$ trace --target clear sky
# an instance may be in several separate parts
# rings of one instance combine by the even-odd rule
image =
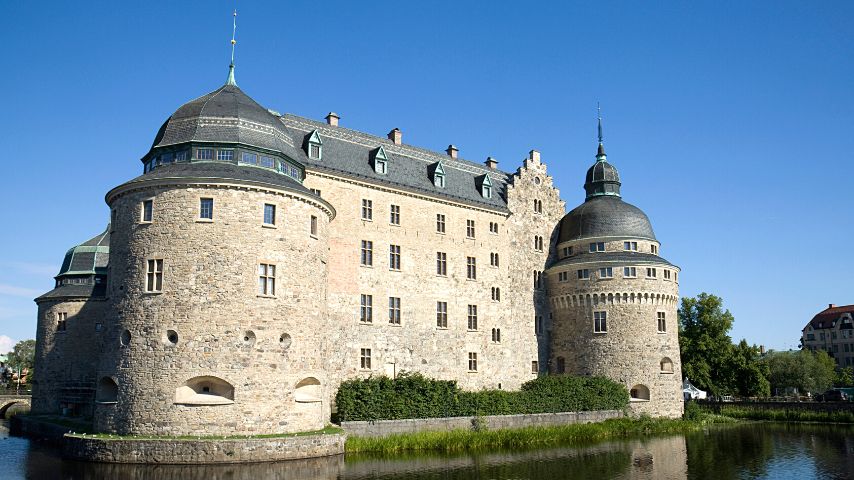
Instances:
[[[854,2],[400,2],[244,1],[238,5],[237,81],[243,90],[268,108],[319,119],[332,109],[342,116],[341,125],[381,136],[396,126],[404,131],[404,142],[440,151],[453,142],[464,158],[480,162],[493,155],[503,170],[515,170],[530,149],[538,148],[570,209],[583,201],[583,176],[595,157],[595,102],[602,103],[608,158],[621,170],[623,199],[642,208],[651,218],[665,258],[682,267],[681,294],[688,297],[704,291],[720,295],[736,318],[732,337],[778,349],[797,347],[801,327],[828,303],[853,304],[854,228]],[[183,103],[217,88],[226,80],[234,0],[189,2],[4,2],[3,103],[0,124],[6,157],[0,164],[0,344],[35,336],[36,308],[32,298],[51,289],[65,250],[103,230],[109,216],[103,197],[109,189],[143,172],[141,162],[162,122]]]

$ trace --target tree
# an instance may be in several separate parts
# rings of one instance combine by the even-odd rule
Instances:
[[[828,389],[837,377],[834,360],[825,351],[818,351],[814,353],[808,350],[800,350],[798,351],[776,352],[769,352],[762,361],[767,366],[769,379],[772,389],[776,392],[782,393],[789,388],[794,388],[803,393],[811,392],[819,393]]]
[[[34,363],[35,347],[35,340],[30,339],[20,341],[14,346],[12,351],[8,353],[7,358],[8,365],[15,370],[31,369]]]
[[[834,384],[835,387],[847,387],[854,386],[854,367],[848,366],[850,367],[839,368],[837,369]]]

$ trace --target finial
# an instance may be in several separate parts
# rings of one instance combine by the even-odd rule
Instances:
[[[231,61],[229,67],[229,72],[226,84],[236,86],[236,82],[234,74],[234,57],[236,41],[235,37],[236,35],[236,21],[237,13],[235,8],[233,15],[233,30],[231,42]]]
[[[603,142],[602,120],[601,113],[601,109],[598,101],[597,103],[598,132],[598,148],[596,157],[598,161],[604,161],[606,157]]]

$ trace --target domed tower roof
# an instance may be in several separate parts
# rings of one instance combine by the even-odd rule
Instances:
[[[108,224],[106,229],[101,233],[84,242],[69,249],[66,253],[61,267],[57,277],[76,275],[106,275],[109,259],[110,226]]]

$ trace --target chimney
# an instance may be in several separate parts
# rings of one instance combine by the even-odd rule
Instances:
[[[328,125],[333,126],[338,126],[340,117],[334,112],[329,112],[325,118],[326,118]]]
[[[834,304],[830,303],[828,308],[835,308],[836,306],[836,304]]]
[[[540,163],[540,152],[536,150],[531,150],[529,153],[529,157],[532,161],[536,163]]]
[[[389,140],[393,141],[393,143],[397,145],[401,145],[402,143],[402,132],[399,128],[395,128],[389,132],[387,136]]]
[[[497,169],[497,167],[498,161],[491,157],[491,156],[489,157],[488,157],[484,163],[488,168],[493,170]]]
[[[458,148],[452,144],[451,143],[446,150],[447,154],[453,159],[457,159],[458,155]]]

